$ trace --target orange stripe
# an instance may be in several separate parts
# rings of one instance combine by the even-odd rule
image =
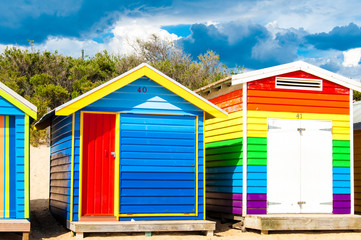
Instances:
[[[247,104],[248,110],[266,111],[281,112],[286,112],[307,113],[317,113],[338,114],[350,114],[349,109],[341,108],[321,107],[318,106],[314,107],[293,106],[276,105],[256,104]]]
[[[349,102],[335,101],[312,100],[306,99],[299,99],[281,98],[277,98],[257,97],[249,97],[248,99],[248,103],[261,104],[275,104],[293,106],[307,106],[328,107],[344,108],[348,109],[349,107]]]
[[[340,95],[332,94],[312,93],[303,93],[293,92],[273,91],[252,90],[248,90],[248,97],[256,96],[263,97],[272,97],[281,98],[302,99],[313,99],[318,100],[339,101],[343,101],[348,102],[349,100],[349,95]]]
[[[4,121],[4,116],[0,116],[0,218],[4,218],[4,197],[5,193],[4,184],[4,141],[5,137],[4,126],[5,122]]]

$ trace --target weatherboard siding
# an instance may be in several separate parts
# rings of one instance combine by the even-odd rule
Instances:
[[[355,212],[357,213],[361,213],[361,131],[359,128],[358,130],[354,130],[354,190],[355,208]]]
[[[325,120],[332,121],[333,126],[332,130],[333,144],[333,209],[334,214],[350,213],[351,203],[347,200],[351,192],[350,171],[350,140],[349,89],[323,79],[323,87],[322,91],[279,89],[275,88],[275,77],[288,77],[316,79],[320,78],[301,71],[297,71],[291,73],[262,79],[248,83],[247,98],[247,134],[248,138],[247,167],[247,193],[252,196],[247,196],[247,214],[267,214],[267,122],[267,118],[290,119],[317,120]]]
[[[187,172],[181,172],[182,165],[178,167],[162,165],[167,157],[174,158],[168,154],[162,143],[166,144],[166,138],[158,142],[154,148],[140,143],[145,139],[139,139],[135,142],[129,136],[126,140],[126,136],[132,128],[138,134],[144,131],[141,118],[146,116],[155,119],[164,117],[179,118],[178,120],[171,119],[164,125],[187,125],[185,119],[191,119],[195,125],[197,116],[198,124],[198,216],[120,216],[118,221],[141,220],[185,220],[204,219],[204,164],[204,140],[203,111],[187,101],[146,77],[143,77],[137,80],[81,109],[75,113],[74,136],[74,171],[72,221],[79,221],[79,194],[80,158],[79,154],[80,148],[80,115],[82,111],[95,112],[109,112],[120,113],[121,125],[120,142],[126,145],[121,146],[119,191],[120,195],[120,202],[125,204],[119,206],[119,215],[128,212],[151,214],[161,210],[161,206],[154,207],[153,201],[163,202],[161,194],[167,194],[167,189],[163,186],[152,189],[152,185],[160,184],[158,180],[151,181],[152,177],[158,178],[162,177],[174,179],[182,185],[179,190],[184,187],[187,191],[195,191],[195,181],[182,180]],[[134,196],[146,191],[152,192],[154,196],[148,196],[150,202],[143,202],[139,197],[136,202]],[[175,194],[174,201],[169,206],[169,210],[176,205],[181,209],[185,209]],[[143,185],[140,183],[145,180],[150,181],[151,185],[142,190]],[[183,160],[178,162],[175,158],[173,163],[181,165]],[[194,139],[192,149],[196,147],[194,134]],[[183,200],[191,200],[186,195]],[[157,127],[162,128],[161,120]],[[126,178],[122,185],[122,177]],[[67,207],[70,209],[70,200]],[[194,185],[193,190],[189,186]],[[129,194],[124,196],[120,193]],[[139,146],[142,145],[139,153]],[[145,86],[146,90],[142,91]]]
[[[82,111],[94,111],[111,112],[134,113],[161,114],[191,115],[202,114],[203,111],[179,96],[168,90],[152,80],[146,77],[143,77],[121,88],[98,100],[82,109]]]
[[[53,123],[51,127],[51,139],[50,162],[50,200],[49,204],[51,212],[61,218],[68,219],[70,218],[70,197],[71,175],[71,160],[72,138],[72,116],[62,117],[54,117]]]
[[[224,119],[217,118],[206,120],[205,131],[206,153],[206,171],[207,211],[227,214],[242,215],[242,209],[243,175],[243,127],[242,96],[242,89],[239,89],[208,100],[229,113],[228,118]]]

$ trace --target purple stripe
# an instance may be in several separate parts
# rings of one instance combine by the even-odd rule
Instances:
[[[247,214],[267,214],[267,210],[265,208],[253,209],[251,208],[250,210],[248,207],[247,212]]]
[[[336,208],[351,208],[351,201],[334,201],[333,206],[334,210]]]
[[[253,201],[251,200],[258,201],[262,201],[262,200],[266,201],[267,199],[267,194],[247,194],[247,200]]]
[[[351,201],[351,195],[349,194],[334,194],[333,197],[333,201]]]
[[[267,208],[267,201],[248,201],[247,204],[247,208]]]
[[[334,208],[333,210],[333,214],[350,214],[351,212],[350,208]]]
[[[212,198],[229,199],[238,200],[242,200],[242,194],[230,193],[219,193],[211,192],[207,192],[206,195],[207,198]]]
[[[242,207],[242,201],[232,201],[232,206],[235,207]]]

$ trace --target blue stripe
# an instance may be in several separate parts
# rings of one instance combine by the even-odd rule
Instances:
[[[344,188],[333,187],[333,194],[349,194],[351,193],[351,189],[349,188],[342,187]]]
[[[267,187],[252,187],[248,186],[247,189],[247,193],[250,193],[248,194],[253,193],[251,194],[256,193],[267,193]]]
[[[350,174],[350,167],[333,167],[333,173],[336,174]]]
[[[349,181],[333,181],[333,187],[336,188],[350,188],[351,182]]]
[[[15,218],[16,216],[16,195],[17,191],[16,186],[16,173],[17,175],[16,168],[15,141],[16,138],[15,133],[15,117],[10,115],[9,120],[9,172],[10,176],[9,177],[10,185],[9,192],[10,190],[9,197],[10,207],[9,205],[10,213],[10,218]],[[22,171],[20,172],[24,172],[23,166],[22,165]]]
[[[233,166],[235,167],[231,166],[233,167],[214,167],[206,168],[206,172],[209,173],[237,173],[235,172],[242,173],[243,171],[243,166]]]
[[[267,180],[256,180],[248,179],[247,182],[247,186],[250,187],[267,187]]]
[[[241,180],[243,176],[242,173],[211,173],[207,173],[206,177],[208,181],[209,180],[215,180],[228,179]]]
[[[247,168],[247,173],[267,173],[267,166],[263,165],[265,166],[261,165],[260,166],[256,165],[248,165]]]

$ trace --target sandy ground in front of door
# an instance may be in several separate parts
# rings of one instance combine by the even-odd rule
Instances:
[[[87,234],[85,239],[100,239],[117,240],[123,239],[128,240],[133,239],[162,240],[199,239],[216,240],[225,239],[234,240],[238,239],[253,240],[263,239],[268,240],[291,240],[289,239],[302,240],[310,239],[317,240],[348,240],[361,239],[361,232],[297,232],[275,232],[268,235],[262,235],[257,231],[249,231],[244,233],[236,229],[232,229],[232,223],[222,223],[218,222],[216,231],[214,237],[205,237],[202,233],[194,232],[157,233],[152,233],[152,237],[147,237],[142,233],[109,233]],[[31,202],[31,221],[32,227],[30,239],[52,239],[56,240],[77,239],[71,235],[70,231],[65,228],[54,219],[50,214],[48,210],[49,186],[49,148],[45,146],[41,146],[37,148],[31,147]],[[20,234],[10,233],[0,233],[0,240],[11,239],[17,240],[22,238]]]

